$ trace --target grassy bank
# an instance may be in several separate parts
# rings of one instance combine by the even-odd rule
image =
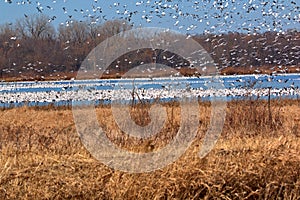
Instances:
[[[211,107],[208,103],[199,103],[200,114],[198,131],[196,139],[184,155],[174,163],[154,172],[135,174],[121,172],[109,168],[93,158],[81,143],[76,131],[71,108],[56,108],[52,107],[38,108],[14,108],[0,111],[0,199],[45,199],[49,198],[64,199],[92,199],[96,198],[107,199],[193,199],[206,198],[229,199],[297,199],[300,194],[300,102],[295,100],[277,101],[267,101],[249,101],[228,102],[226,119],[222,134],[215,147],[205,158],[200,159],[197,154],[201,147],[201,142],[209,124]],[[146,141],[142,141],[132,138],[118,130],[109,107],[98,107],[96,111],[100,125],[106,131],[109,138],[119,147],[138,152],[148,152],[160,148],[168,143],[174,136],[180,126],[180,109],[176,103],[165,105],[167,109],[167,123],[160,133]],[[146,112],[148,107],[137,106],[131,109],[132,116],[138,124],[144,124],[150,121]]]
[[[228,67],[220,69],[219,72],[220,75],[238,75],[261,74],[283,74],[296,73],[300,73],[300,66],[276,66],[272,67],[268,66],[252,67],[247,66],[241,67]],[[24,73],[20,76],[4,75],[0,77],[1,81],[9,82],[24,81],[49,81],[70,80],[76,78],[78,72],[61,72],[59,73],[53,73],[50,75],[40,75],[28,73],[28,74]],[[90,79],[91,78],[114,79],[122,78],[126,72],[119,71],[121,72],[112,72],[108,74],[104,73],[99,78],[99,74],[95,76],[95,73],[86,73],[85,78],[81,73],[81,79],[84,78]],[[176,74],[176,72],[180,72],[180,74],[184,76],[188,76],[199,75],[195,69],[185,68],[181,68],[180,70],[176,70],[171,74]],[[170,76],[170,73],[165,74],[161,72],[156,73],[152,72],[151,75],[153,77]],[[139,77],[148,77],[149,74],[146,73],[145,75],[140,74]],[[204,75],[206,74],[201,74]]]

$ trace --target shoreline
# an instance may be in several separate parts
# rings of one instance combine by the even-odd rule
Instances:
[[[289,74],[300,74],[300,65],[294,66],[286,66],[278,67],[280,66],[271,67],[267,67],[265,66],[249,68],[245,67],[237,67],[235,68],[231,67],[227,67],[219,70],[217,76],[241,76],[258,75],[256,76],[265,75],[274,76],[278,75]],[[77,72],[60,72],[49,75],[27,74],[21,76],[13,77],[4,77],[6,76],[0,78],[0,82],[23,82],[58,81],[67,80],[65,81],[76,79],[77,75]],[[103,71],[101,79],[105,80],[118,79],[122,78],[125,72],[114,73],[110,74],[105,74]],[[200,75],[189,72],[186,72],[186,70],[191,70],[189,69],[182,68],[180,73],[181,76],[186,77],[206,77]],[[153,78],[158,77],[164,75],[158,74],[152,74]],[[87,77],[92,77],[92,74],[87,74]]]
[[[57,80],[58,79],[53,79],[46,80],[48,79],[42,80],[20,80],[12,81],[0,80],[0,84],[11,83],[44,83],[51,82],[55,83],[60,82],[66,82],[87,81],[101,81],[122,80],[154,80],[175,79],[183,79],[204,78],[209,78],[216,77],[221,78],[246,77],[259,77],[266,76],[270,77],[283,76],[292,76],[299,75],[300,77],[300,72],[298,73],[276,73],[269,75],[271,74],[247,74],[227,75],[220,75],[222,74],[213,75],[207,76],[209,75],[203,76],[182,76],[174,77],[176,76],[168,77],[149,77],[125,78],[119,77],[121,78],[106,78],[82,79],[78,79],[74,78]]]

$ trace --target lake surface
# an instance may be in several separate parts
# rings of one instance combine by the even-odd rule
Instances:
[[[203,100],[209,100],[215,96],[227,101],[235,99],[259,98],[264,99],[270,96],[272,99],[277,98],[300,98],[300,74],[283,74],[281,75],[247,75],[211,77],[192,77],[194,78],[183,77],[135,79],[110,79],[88,80],[49,81],[37,82],[4,82],[0,83],[0,107],[10,107],[26,105],[31,106],[42,106],[52,104],[57,106],[66,105],[94,104],[105,104],[113,101],[128,102],[134,98],[132,94],[136,94],[135,100],[142,99],[149,101],[157,100],[166,101],[184,98],[197,98]]]

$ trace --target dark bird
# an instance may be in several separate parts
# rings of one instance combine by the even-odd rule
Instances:
[[[38,7],[35,8],[39,11],[38,12],[42,13],[42,10]]]

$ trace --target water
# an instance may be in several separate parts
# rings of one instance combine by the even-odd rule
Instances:
[[[71,105],[91,104],[106,104],[111,103],[111,100],[118,98],[123,100],[123,102],[129,102],[134,87],[147,101],[151,102],[158,98],[162,101],[168,101],[188,96],[198,97],[202,100],[210,100],[212,97],[211,93],[216,93],[216,96],[220,96],[227,101],[237,99],[243,99],[251,97],[259,97],[261,99],[267,98],[269,88],[271,91],[271,98],[299,98],[300,94],[300,74],[284,74],[282,75],[250,75],[228,76],[220,76],[217,83],[217,87],[218,91],[211,90],[211,85],[212,77],[198,77],[189,78],[185,77],[179,78],[131,79],[89,80],[48,81],[40,82],[4,82],[0,83],[0,107],[10,107],[27,105],[30,106],[44,106],[52,104],[56,106]]]

